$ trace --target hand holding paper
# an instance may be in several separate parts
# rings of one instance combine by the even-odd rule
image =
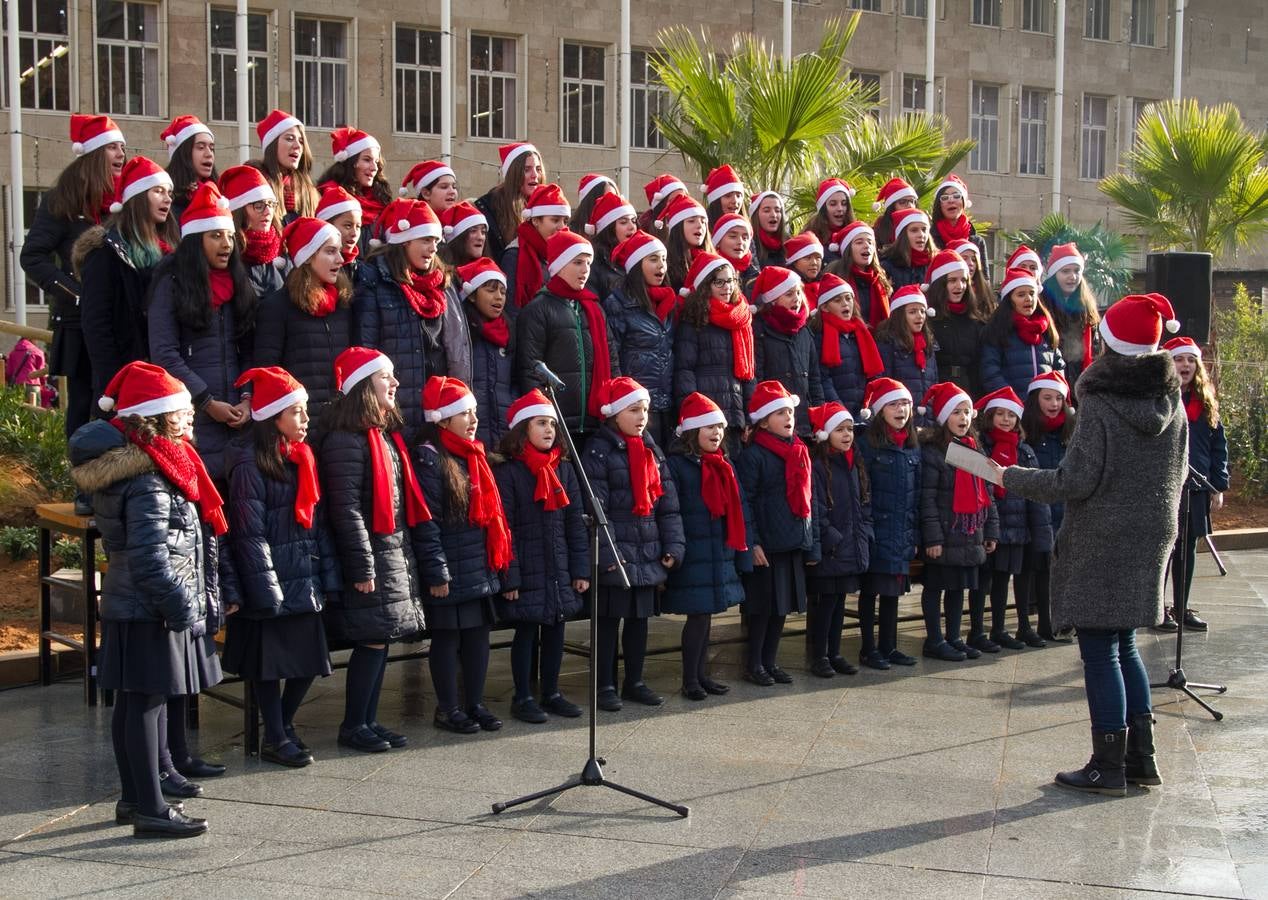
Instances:
[[[995,485],[1003,485],[1003,468],[989,458],[978,452],[955,442],[950,442],[947,447],[946,460],[949,465],[966,471]]]

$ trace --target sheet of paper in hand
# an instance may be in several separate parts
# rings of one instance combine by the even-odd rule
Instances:
[[[993,484],[1002,484],[1002,479],[996,475],[997,471],[989,459],[981,453],[957,443],[951,442],[947,447],[946,460],[949,465],[964,470]]]

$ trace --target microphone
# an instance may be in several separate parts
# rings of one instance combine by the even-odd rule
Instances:
[[[565,384],[543,361],[539,360],[533,365],[533,372],[545,386],[547,385],[556,391],[562,392],[566,390]]]

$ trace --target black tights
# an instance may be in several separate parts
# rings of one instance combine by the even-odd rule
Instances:
[[[490,625],[482,625],[463,629],[439,629],[431,631],[431,645],[429,657],[429,666],[437,697],[438,711],[448,713],[460,708],[458,697],[458,672],[461,667],[467,710],[483,704],[483,695],[489,660]]]
[[[620,627],[621,617],[600,616],[598,623],[598,645],[596,651],[597,684],[599,689],[615,688],[616,678],[618,633],[624,658],[624,686],[628,687],[642,682],[648,637],[648,618],[626,617],[623,631]]]
[[[1051,615],[1050,571],[1033,572],[1033,592],[1034,602],[1037,609],[1039,633],[1043,636],[1052,637],[1054,633]]]
[[[1015,575],[998,571],[991,573],[990,595],[991,617],[992,621],[991,636],[1007,634],[1008,585],[1011,576],[1013,584],[1018,623],[1018,631],[1024,633],[1031,630],[1030,613],[1030,606],[1035,593],[1035,573],[1027,569]]]
[[[263,719],[265,743],[275,746],[279,746],[289,740],[286,732],[293,727],[293,719],[314,679],[311,677],[286,679],[285,688],[282,689],[280,680],[254,681],[253,686]]]
[[[754,614],[747,617],[748,636],[747,647],[748,652],[747,663],[749,671],[755,671],[760,668],[768,670],[777,664],[778,649],[786,617],[766,614]]]
[[[844,623],[845,603],[845,595],[831,596],[826,594],[808,597],[808,631],[810,643],[810,654],[812,659],[830,658],[840,656],[841,636]]]
[[[160,712],[164,709],[166,698],[162,695],[152,695],[126,691],[117,692],[111,723],[111,737],[121,784],[121,800],[135,804],[142,815],[157,816],[165,814],[166,806],[161,793],[158,764],[160,737]]]
[[[859,622],[862,641],[861,652],[864,656],[878,649],[882,655],[887,655],[896,649],[897,633],[898,596],[880,596],[880,613],[879,636],[874,636],[874,627],[876,620],[876,608],[877,594],[861,591],[859,599]]]
[[[383,678],[386,670],[387,646],[373,646],[359,644],[353,650],[348,661],[345,689],[345,716],[340,730],[349,731],[376,721],[377,717],[377,707]]]
[[[926,630],[926,646],[933,647],[945,640],[952,641],[959,639],[964,603],[964,590],[943,590],[926,585],[922,591],[921,604]],[[945,624],[942,618],[945,613]]]
[[[688,614],[682,629],[681,639],[682,649],[682,676],[684,688],[698,688],[703,680],[708,678],[707,656],[711,626],[711,614]]]
[[[534,646],[540,636],[539,666],[542,698],[547,699],[559,692],[558,680],[563,658],[566,623],[561,622],[551,625],[540,625],[533,623],[516,623],[511,652],[511,664],[514,683],[514,700],[519,701],[531,698],[533,694],[532,670]]]

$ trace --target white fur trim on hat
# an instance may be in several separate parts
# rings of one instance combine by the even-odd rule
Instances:
[[[173,181],[166,171],[161,170],[148,176],[132,181],[124,190],[121,198],[124,203],[156,186],[166,186],[169,190],[173,188]]]
[[[261,145],[266,148],[279,137],[283,133],[293,127],[302,127],[302,122],[294,116],[288,116],[282,119],[266,132],[261,139]]]
[[[828,250],[845,255],[847,246],[861,235],[865,234],[871,236],[875,243],[875,233],[873,229],[865,223],[858,221],[846,226],[848,229],[845,236],[841,242],[831,242],[828,246]]]
[[[645,243],[632,253],[626,260],[624,266],[627,273],[632,272],[635,266],[642,262],[647,257],[658,252],[663,253],[667,253],[665,245],[658,239],[653,238]]]
[[[686,205],[662,225],[666,230],[670,230],[687,219],[694,217],[706,218],[706,214],[705,210],[697,204]],[[662,227],[659,219],[656,227]]]
[[[932,282],[958,271],[967,278],[968,276],[968,266],[962,259],[958,258],[953,262],[948,262],[934,269],[929,275],[929,282],[921,285],[922,290],[927,289]]]
[[[1012,259],[1012,267],[1016,268],[1021,266],[1022,262],[1033,262],[1037,268],[1042,269],[1044,264],[1036,251],[1028,250]],[[971,247],[976,251],[978,247],[970,242]]]
[[[692,288],[698,288],[705,278],[717,269],[731,264],[723,258],[709,260],[697,275]],[[679,291],[680,296],[687,297],[692,291],[685,284]]]
[[[758,298],[759,307],[773,301],[787,292],[797,285],[801,283],[801,276],[791,271],[790,274],[784,280],[774,287],[762,293]]]
[[[907,214],[899,228],[905,230],[915,224],[922,223],[928,228],[931,227],[931,222],[927,214],[923,210],[915,209],[912,211],[904,210],[903,212]]]
[[[1001,299],[1007,297],[1009,293],[1019,287],[1030,285],[1035,291],[1037,295],[1039,291],[1039,286],[1034,277],[1027,274],[1025,277],[1019,276],[1005,282],[1001,287],[999,295]]]
[[[429,221],[410,227],[406,227],[399,231],[389,229],[387,233],[387,244],[403,244],[415,239],[430,237],[439,239],[442,235],[442,230],[438,222]],[[403,219],[397,222],[399,228],[402,222],[408,224],[407,220]]]
[[[747,228],[751,233],[751,225],[747,220],[741,217],[737,217],[728,220],[727,222],[721,224],[711,235],[712,242],[716,246],[725,235],[731,230],[742,227]]]
[[[521,422],[530,419],[541,416],[545,416],[557,420],[557,416],[553,406],[540,404],[526,406],[518,410],[509,422],[508,428],[512,429]]]
[[[932,310],[928,308],[927,300],[922,292],[918,294],[913,293],[899,297],[891,298],[890,308],[891,312],[904,306],[918,303],[926,307],[927,314],[932,314]]]
[[[1175,358],[1181,355],[1189,355],[1201,359],[1202,356],[1200,348],[1189,344],[1185,344],[1173,348],[1168,351],[1171,356]]]
[[[476,214],[460,220],[453,225],[444,226],[442,230],[445,239],[448,241],[470,229],[483,224],[487,227],[487,218],[482,214]]]
[[[456,400],[435,410],[424,410],[424,417],[427,422],[436,423],[468,410],[476,409],[477,405],[476,397],[469,392],[465,392]]]
[[[72,145],[73,152],[77,155],[84,155],[111,143],[124,143],[124,135],[117,129],[109,129],[82,143],[77,142]]]
[[[909,390],[904,385],[885,393],[873,399],[867,408],[874,413],[878,412],[890,403],[902,400],[912,401],[913,399]]]
[[[346,377],[339,389],[341,394],[346,396],[358,383],[382,370],[394,368],[391,359],[384,354],[380,353],[372,359],[355,370]]]
[[[826,441],[832,432],[844,422],[848,421],[853,423],[853,417],[849,410],[844,408],[837,412],[826,421],[823,430],[814,432],[814,437],[816,441],[821,442]]]
[[[252,409],[251,416],[254,421],[263,421],[281,412],[291,406],[301,402],[306,402],[309,398],[307,392],[302,386],[276,399],[258,410]]]
[[[199,122],[188,126],[176,133],[168,136],[165,141],[170,159],[183,143],[198,134],[203,133],[214,139],[214,133],[204,124]]]
[[[852,199],[854,195],[854,191],[841,184],[834,184],[816,198],[816,210],[821,211],[833,194],[838,193],[844,194],[848,199]]]
[[[358,200],[353,199],[349,199],[317,210],[316,217],[324,221],[328,222],[345,213],[357,211],[362,208]]]
[[[650,404],[650,394],[645,388],[641,387],[618,398],[610,404],[603,404],[599,410],[604,418],[610,418],[627,408],[640,401],[646,401]]]
[[[784,201],[782,195],[775,191],[771,190],[765,190],[757,194],[750,202],[748,206],[748,211],[750,216],[755,215],[760,207],[761,203],[768,198],[773,198],[777,200],[782,211],[784,207]]]
[[[116,414],[121,418],[133,415],[146,416],[154,416],[186,409],[192,407],[192,397],[186,389],[163,397],[152,398],[132,406],[118,409]],[[104,396],[98,404],[104,411],[108,411],[113,405],[113,399]],[[111,400],[111,407],[104,406],[101,401]]]
[[[586,198],[598,188],[604,184],[611,185],[615,190],[616,184],[612,179],[604,175],[597,175],[588,182],[583,190],[579,192],[578,202],[584,202]]]
[[[743,185],[738,182],[730,182],[719,186],[710,191],[707,190],[707,185],[701,185],[702,191],[707,191],[706,198],[710,203],[730,193],[743,193]]]
[[[719,409],[712,409],[703,414],[684,418],[675,428],[675,434],[680,436],[686,432],[712,425],[726,425],[727,421],[724,413]]]
[[[572,213],[571,208],[565,204],[559,204],[557,205],[546,205],[535,207],[527,207],[522,211],[521,216],[524,220],[544,216],[555,216],[570,217]]]
[[[460,299],[465,299],[471,295],[483,285],[491,281],[498,281],[507,286],[506,276],[500,271],[492,269],[487,269],[478,273],[471,281],[463,283],[459,292]]]
[[[681,181],[673,180],[662,186],[652,197],[651,206],[655,207],[671,194],[680,190],[687,194],[687,188]]]
[[[1110,329],[1107,318],[1102,318],[1098,326],[1098,330],[1106,344],[1118,353],[1127,356],[1137,356],[1157,351],[1157,343],[1143,344],[1131,343],[1120,339],[1114,335]]]
[[[531,153],[540,155],[536,147],[529,143],[521,143],[508,152],[507,156],[502,162],[500,168],[501,179],[506,178],[514,161],[525,154]]]
[[[332,241],[339,247],[342,243],[342,237],[338,229],[327,223],[315,232],[312,238],[301,248],[295,254],[292,258],[293,264],[298,267],[304,264],[320,249],[326,244]]]
[[[1031,380],[1028,385],[1027,390],[1027,394],[1039,389],[1047,389],[1056,391],[1062,395],[1062,397],[1068,399],[1069,395],[1069,385],[1052,377],[1052,373],[1042,373]]]
[[[821,292],[817,299],[816,313],[820,307],[849,290],[853,293],[853,287],[849,282],[844,281],[841,283]]]
[[[778,397],[768,402],[756,410],[749,413],[750,422],[755,423],[782,408],[794,409],[801,404],[800,397],[796,394]]]
[[[1024,412],[1023,406],[1008,398],[1000,397],[989,400],[984,407],[984,412],[988,412],[993,409],[1004,409],[1012,412],[1020,418]]]
[[[350,143],[342,150],[334,154],[334,157],[337,162],[343,162],[348,160],[354,158],[364,150],[372,147],[377,151],[381,151],[381,146],[377,140],[373,136],[367,135],[364,138]]]
[[[593,246],[587,242],[579,242],[571,244],[561,252],[557,258],[548,264],[548,273],[551,278],[557,275],[561,269],[578,256],[584,253],[593,254]]]
[[[948,178],[940,183],[934,193],[936,198],[945,188],[952,188],[961,194],[965,209],[972,208],[972,203],[966,185],[961,181]]]
[[[444,176],[450,176],[457,180],[456,172],[450,167],[446,165],[442,165],[433,168],[412,185],[416,192],[430,185]]]
[[[195,219],[181,226],[181,238],[186,237],[190,235],[220,230],[235,232],[236,228],[232,218],[228,216],[215,216]]]
[[[271,200],[276,201],[276,196],[272,188],[267,184],[260,184],[241,194],[233,197],[226,197],[231,211],[237,210],[255,202]]]
[[[822,256],[824,252],[822,244],[817,241],[806,241],[806,245],[793,254],[786,257],[785,263],[790,265],[796,261],[800,260],[816,253]]]
[[[873,203],[873,210],[879,212],[889,208],[899,201],[905,199],[919,200],[916,192],[912,187],[906,186],[896,191],[892,194],[883,202],[878,200]]]
[[[1062,268],[1071,264],[1077,264],[1081,270],[1086,266],[1085,258],[1080,254],[1069,254],[1055,258],[1049,265],[1044,274],[1045,279],[1051,277]]]
[[[602,231],[607,227],[623,217],[627,216],[634,217],[636,213],[635,209],[630,204],[624,204],[614,208],[599,219],[597,223],[592,224],[588,223],[584,226],[587,234],[592,235]]]

